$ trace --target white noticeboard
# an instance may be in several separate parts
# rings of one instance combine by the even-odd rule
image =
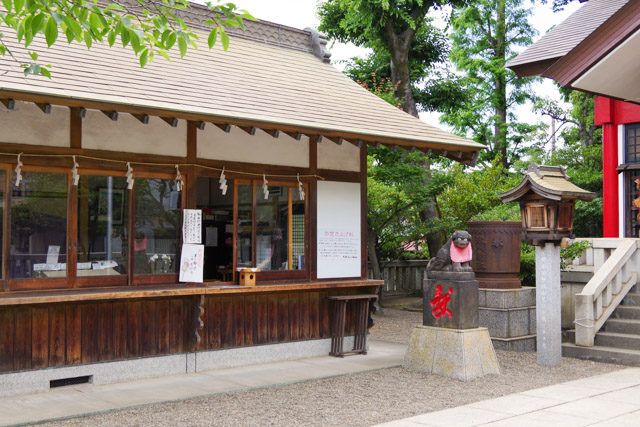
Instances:
[[[180,282],[193,282],[202,283],[203,279],[204,245],[188,244],[182,244],[181,261],[179,279]]]
[[[317,231],[317,271],[318,278],[338,278],[361,277],[361,210],[360,183],[351,183],[320,181],[317,186],[318,216]]]
[[[201,244],[201,238],[202,210],[190,209],[184,209],[183,218],[183,243],[190,244]]]

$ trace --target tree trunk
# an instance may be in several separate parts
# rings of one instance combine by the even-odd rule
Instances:
[[[382,279],[381,269],[376,249],[377,239],[377,233],[372,230],[368,225],[367,228],[367,250],[370,264],[372,272],[372,279],[378,280]]]
[[[391,59],[390,67],[392,83],[397,86],[395,95],[401,101],[403,110],[413,116],[418,117],[417,107],[412,92],[412,83],[410,78],[409,63],[409,50],[415,31],[408,30],[399,35],[392,29],[388,29],[389,40],[389,48]]]

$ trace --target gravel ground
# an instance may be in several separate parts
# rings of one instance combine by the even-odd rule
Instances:
[[[496,351],[503,375],[483,377],[466,383],[438,376],[394,368],[278,387],[218,395],[167,404],[147,406],[129,410],[44,424],[50,426],[167,426],[174,425],[207,426],[213,425],[222,426],[288,425],[303,426],[366,426],[453,407],[504,395],[614,371],[624,367],[568,358],[564,358],[561,367],[541,367],[537,365],[535,353],[520,353]],[[387,308],[382,315],[376,317],[376,324],[371,331],[371,339],[408,343],[413,326],[421,324],[422,313],[409,312]]]

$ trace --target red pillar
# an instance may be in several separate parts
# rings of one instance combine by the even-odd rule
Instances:
[[[618,130],[615,122],[603,124],[603,237],[624,237],[619,235],[619,214],[618,191],[618,175],[617,171],[618,161]]]

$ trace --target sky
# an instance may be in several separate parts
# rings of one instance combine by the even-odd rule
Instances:
[[[318,28],[319,20],[316,14],[316,4],[320,0],[232,0],[239,8],[245,9],[257,18],[301,29],[308,27]],[[573,2],[561,12],[553,12],[550,4],[542,5],[536,2],[530,22],[539,32],[539,37],[544,34],[552,27],[561,22],[581,6],[579,2]],[[338,43],[330,44],[331,58],[334,65],[340,68],[339,61],[356,56],[362,56],[366,55],[366,50],[355,46]],[[516,114],[519,120],[534,123],[542,120],[549,123],[549,118],[539,116],[532,112],[529,105],[517,107]],[[549,96],[558,99],[557,91],[551,80],[546,79],[543,83],[535,85],[534,89],[538,95]],[[439,115],[436,113],[420,114],[422,120],[441,128],[448,129],[445,125],[439,123]]]

